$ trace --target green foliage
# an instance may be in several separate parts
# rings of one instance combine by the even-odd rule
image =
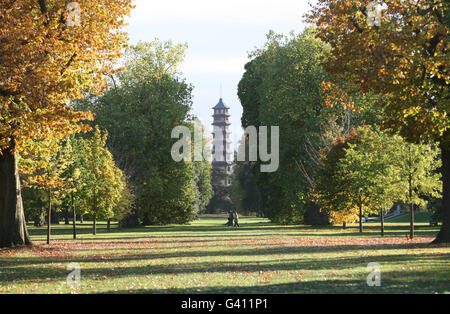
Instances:
[[[55,205],[59,207],[63,204],[64,199],[71,188],[72,179],[66,175],[68,170],[74,162],[74,152],[69,138],[61,140],[51,138],[46,140],[31,140],[24,142],[22,154],[19,157],[19,165],[21,170],[22,184],[25,191],[23,198],[26,207],[25,208],[26,217],[34,219],[37,225],[42,225],[45,210]]]
[[[262,208],[262,200],[260,192],[251,169],[251,164],[247,162],[236,162],[233,175],[231,191],[231,198],[233,202],[239,213],[246,214],[252,214],[263,215]]]
[[[174,127],[183,125],[191,126],[189,113],[192,103],[192,86],[186,83],[177,72],[177,68],[183,59],[186,46],[156,40],[150,43],[140,43],[129,48],[125,56],[125,70],[111,79],[110,90],[101,97],[93,97],[76,105],[80,108],[94,111],[96,118],[96,122],[110,134],[107,144],[115,159],[128,178],[136,198],[134,214],[145,224],[185,223],[193,219],[199,210],[203,209],[212,192],[208,186],[208,176],[207,165],[173,161],[171,157],[171,148],[176,140],[171,138],[171,132]]]
[[[330,149],[322,152],[322,161],[319,166],[315,193],[322,208],[330,213],[336,222],[342,222],[349,223],[354,221],[360,208],[362,215],[377,214],[382,211],[386,212],[397,201],[404,201],[410,204],[425,206],[426,202],[425,196],[439,197],[441,189],[440,180],[440,175],[436,172],[440,164],[437,151],[429,145],[408,143],[398,135],[393,136],[381,131],[375,127],[360,127],[356,132],[352,132],[346,139],[340,139],[332,145]]]
[[[413,204],[424,208],[427,204],[427,197],[441,197],[442,188],[441,175],[438,171],[442,164],[439,158],[439,151],[436,147],[424,144],[413,144],[406,142],[402,142],[398,154],[398,160],[400,168],[400,174],[402,179],[399,192],[400,192],[401,200],[409,204]]]
[[[400,144],[402,140],[399,136],[391,136],[382,132],[375,128],[363,127],[358,129],[359,137],[357,143],[348,143],[349,147],[345,151],[345,157],[338,161],[338,175],[342,177],[343,183],[347,192],[347,196],[351,203],[360,210],[360,220],[362,215],[366,215],[378,213],[382,210],[386,210],[390,208],[397,199],[398,193],[397,187],[400,180],[400,174],[395,163],[395,155],[401,147]]]
[[[105,146],[107,136],[105,132],[102,137],[100,130],[97,126],[91,137],[87,138],[76,137],[72,135],[61,140],[29,141],[24,144],[24,152],[21,156],[20,161],[25,192],[23,197],[26,208],[27,217],[38,220],[42,217],[45,208],[54,205],[58,206],[70,204],[73,196],[74,204],[80,214],[90,214],[98,217],[120,219],[131,207],[133,198],[132,193],[128,190],[125,178],[120,170],[116,167],[112,156]]]
[[[320,150],[320,161],[315,176],[315,186],[312,194],[316,202],[320,205],[321,209],[326,211],[330,214],[332,222],[345,224],[353,222],[357,220],[357,211],[356,207],[347,196],[351,193],[348,189],[347,182],[344,182],[345,177],[341,175],[338,164],[345,156],[345,150],[349,147],[349,143],[354,143],[359,140],[355,129],[353,129],[345,138],[341,136],[336,139],[329,148]]]
[[[77,192],[84,201],[84,213],[90,214],[96,218],[119,218],[131,208],[131,194],[127,189],[125,178],[121,170],[117,168],[111,154],[106,147],[107,131],[102,134],[98,125],[90,138],[82,139],[83,147],[82,154],[78,153],[79,163],[81,164],[80,171],[79,180],[81,187]]]
[[[303,214],[305,210],[305,198],[309,187],[307,182],[303,176],[299,175],[296,160],[301,160],[310,166],[305,147],[307,138],[313,142],[317,142],[327,108],[322,100],[321,91],[321,83],[329,78],[326,72],[322,69],[320,60],[327,55],[327,47],[315,38],[312,30],[307,30],[303,33],[298,35],[292,34],[288,37],[271,32],[263,49],[256,50],[252,55],[253,60],[246,65],[246,71],[239,84],[238,94],[243,108],[242,126],[246,127],[250,125],[258,126],[280,126],[280,167],[276,173],[258,173],[259,166],[254,167],[253,173],[260,192],[264,197],[262,201],[265,214],[275,222],[286,223],[301,223]]]

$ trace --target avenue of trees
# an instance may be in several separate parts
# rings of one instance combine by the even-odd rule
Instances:
[[[368,23],[367,1],[317,0],[305,19],[314,26],[299,34],[281,35],[269,33],[266,44],[252,53],[237,91],[243,108],[242,126],[280,126],[280,166],[277,172],[261,173],[259,162],[239,161],[234,164],[233,185],[229,188],[212,187],[210,162],[174,162],[170,153],[173,143],[171,132],[176,125],[192,128],[202,124],[191,113],[193,88],[177,70],[185,55],[186,46],[158,40],[129,46],[123,22],[133,6],[131,0],[83,0],[83,7],[89,8],[80,25],[69,23],[68,0],[3,0],[0,4],[0,200],[0,248],[32,244],[25,224],[32,219],[38,227],[47,222],[49,244],[52,220],[57,220],[57,211],[64,211],[67,223],[70,211],[76,237],[75,220],[86,215],[93,219],[93,234],[98,219],[119,220],[122,227],[189,222],[215,202],[223,201],[223,195],[232,195],[222,207],[237,207],[240,212],[255,213],[282,224],[305,223],[312,214],[345,225],[358,220],[362,232],[362,216],[370,214],[380,215],[383,235],[383,217],[395,202],[407,204],[411,216],[410,237],[414,237],[414,207],[425,207],[430,200],[442,199],[440,214],[443,223],[435,243],[448,242],[450,238],[450,121],[448,37],[449,33],[449,2],[444,0],[403,1],[385,0],[379,22]]]

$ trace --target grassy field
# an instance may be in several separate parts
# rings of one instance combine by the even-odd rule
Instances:
[[[439,229],[424,222],[416,225],[417,239],[407,240],[408,222],[386,223],[386,237],[379,238],[379,227],[377,223],[366,223],[364,234],[358,234],[356,224],[344,231],[337,227],[316,228],[305,226],[283,226],[271,224],[267,220],[256,218],[241,218],[241,228],[224,227],[225,219],[208,217],[186,226],[157,226],[134,229],[118,230],[114,224],[111,234],[106,232],[106,225],[100,224],[97,236],[91,235],[91,224],[78,225],[79,238],[72,241],[71,226],[61,225],[53,226],[53,240],[50,246],[45,245],[45,228],[30,228],[35,247],[0,251],[0,294],[5,293],[446,293],[450,292],[450,245],[433,246],[429,244]],[[368,275],[367,264],[372,262],[380,263],[381,269],[381,287],[369,287],[365,281]],[[71,288],[66,282],[68,263],[78,263],[81,268],[81,286]]]

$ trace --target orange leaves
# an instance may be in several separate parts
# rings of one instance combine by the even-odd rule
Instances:
[[[340,88],[336,85],[330,82],[322,82],[322,94],[325,99],[325,103],[328,107],[332,108],[336,105],[342,106],[345,110],[350,109],[354,111],[358,111],[353,100],[344,90]]]
[[[440,141],[449,140],[442,137],[450,127],[448,116],[448,103],[450,79],[448,49],[449,26],[443,18],[450,8],[447,1],[424,1],[418,4],[411,1],[392,0],[384,1],[381,23],[377,28],[367,26],[368,22],[363,10],[369,2],[361,0],[351,1],[353,8],[347,5],[350,1],[330,0],[319,0],[307,15],[307,21],[316,25],[318,36],[332,47],[332,57],[325,61],[326,69],[337,76],[337,79],[349,80],[364,91],[387,96],[381,104],[385,109],[386,114],[384,123],[386,127],[397,128],[402,135],[414,141],[429,139]],[[413,116],[403,117],[402,110],[421,105],[422,110]],[[335,105],[339,98],[329,101],[329,105]]]
[[[81,27],[67,27],[65,22],[67,1],[47,1],[47,14],[43,15],[37,1],[1,1],[0,6],[0,20],[2,25],[0,32],[0,118],[0,148],[7,146],[11,136],[27,138],[33,138],[53,133],[67,134],[72,126],[69,122],[78,122],[93,116],[76,114],[67,105],[68,101],[80,98],[89,93],[97,94],[106,88],[104,74],[114,60],[119,57],[123,46],[127,39],[123,29],[123,17],[129,13],[132,7],[131,0],[78,0],[82,11]],[[14,122],[16,127],[10,129],[4,127]]]

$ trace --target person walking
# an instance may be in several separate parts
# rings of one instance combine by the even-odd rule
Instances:
[[[234,210],[233,213],[234,225],[235,227],[239,227],[239,218],[238,214],[236,210]]]

